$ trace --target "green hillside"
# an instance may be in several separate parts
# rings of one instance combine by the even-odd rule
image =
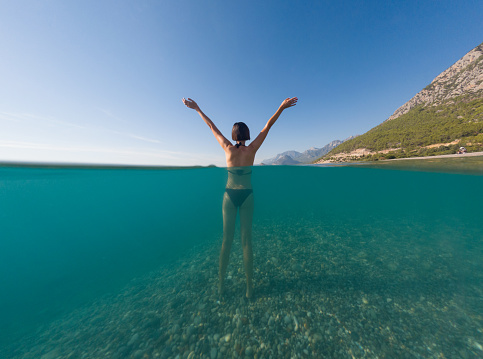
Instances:
[[[340,145],[326,155],[323,159],[329,159],[336,154],[344,152],[348,153],[354,150],[364,148],[373,151],[380,151],[390,149],[399,149],[385,154],[376,154],[356,159],[361,160],[371,160],[397,158],[455,153],[460,146],[465,146],[470,152],[483,150],[483,93],[478,93],[471,96],[462,96],[453,98],[436,106],[419,106],[412,109],[407,113],[395,119],[384,122],[366,133]],[[448,143],[455,140],[461,140],[458,144],[433,148],[424,148],[424,146],[442,143]]]

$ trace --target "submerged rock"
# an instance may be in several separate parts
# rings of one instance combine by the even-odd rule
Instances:
[[[132,335],[128,343],[127,342],[127,346],[133,346],[139,342],[140,338],[139,334],[137,333],[136,333]]]
[[[43,355],[42,355],[40,359],[57,359],[60,355],[60,350],[58,349],[54,349],[47,353]]]

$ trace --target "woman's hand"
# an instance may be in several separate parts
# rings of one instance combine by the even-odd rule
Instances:
[[[199,110],[199,107],[195,101],[190,98],[187,99],[187,101],[184,97],[182,100],[183,102],[187,107],[195,110]]]
[[[298,100],[297,96],[292,98],[288,98],[283,101],[280,107],[283,110],[290,107],[295,106]]]

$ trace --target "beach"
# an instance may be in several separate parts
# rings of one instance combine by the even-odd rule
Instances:
[[[439,158],[457,158],[476,157],[483,156],[483,152],[470,152],[472,153],[459,154],[455,154],[439,155],[431,156],[415,157],[389,159],[379,160],[377,162],[399,161],[406,160],[421,160]],[[343,161],[320,160],[315,164],[319,164],[342,163],[354,163],[358,160],[352,160],[351,162]],[[362,155],[364,151],[361,151],[359,155]],[[375,162],[374,160],[369,162]],[[385,152],[380,152],[383,153]]]
[[[395,159],[381,160],[384,161],[389,161],[408,160],[413,160],[419,159],[424,160],[422,159],[442,158],[461,158],[472,157],[483,156],[483,152],[473,152],[469,153],[459,154],[437,155],[433,156],[415,157],[405,158]]]

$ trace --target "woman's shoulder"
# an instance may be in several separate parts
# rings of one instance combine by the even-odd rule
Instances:
[[[226,147],[225,151],[230,153],[234,155],[241,154],[253,153],[254,152],[254,148],[249,146],[242,146],[230,145]]]

